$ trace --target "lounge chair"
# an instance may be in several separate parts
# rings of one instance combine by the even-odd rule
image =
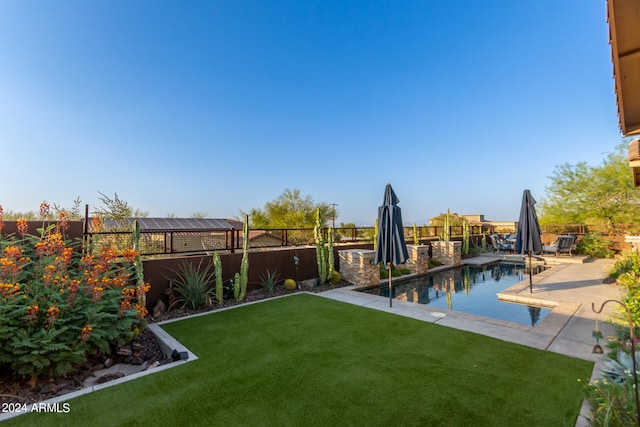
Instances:
[[[493,234],[489,236],[491,243],[495,252],[498,253],[501,251],[509,252],[513,252],[514,248],[512,244],[504,242],[497,234]]]
[[[570,235],[560,235],[552,245],[548,246],[543,246],[543,253],[553,253],[557,258],[560,254],[565,253],[572,257],[572,252],[575,248],[574,249],[575,244],[576,236]]]

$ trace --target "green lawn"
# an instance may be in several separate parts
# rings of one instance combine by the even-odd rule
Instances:
[[[328,426],[340,425],[517,426],[574,426],[581,402],[581,385],[590,378],[593,363],[415,320],[330,300],[314,295],[299,294],[165,325],[165,329],[199,356],[200,360],[68,401],[72,410],[67,414],[30,414],[8,421],[7,425],[208,425],[265,426],[309,425]]]

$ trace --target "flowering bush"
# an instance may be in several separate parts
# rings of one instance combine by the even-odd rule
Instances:
[[[635,390],[631,378],[626,381],[620,382],[611,381],[606,378],[602,378],[588,384],[585,389],[585,395],[591,407],[591,412],[589,418],[591,426],[614,426],[637,425],[634,397]]]
[[[134,338],[134,332],[143,322],[147,311],[141,303],[150,286],[131,280],[138,253],[131,250],[120,252],[106,247],[94,254],[89,247],[83,247],[81,241],[71,242],[63,240],[64,215],[58,224],[39,229],[40,237],[19,232],[20,236],[0,237],[0,367],[4,365],[17,374],[32,376],[65,374],[74,371],[74,365],[84,363],[90,353],[109,351],[110,343],[124,344]],[[0,232],[2,224],[0,215]]]

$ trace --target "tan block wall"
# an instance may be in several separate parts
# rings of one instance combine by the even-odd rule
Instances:
[[[431,243],[432,249],[432,257],[439,260],[445,265],[457,265],[461,264],[461,250],[462,242],[458,241],[437,241]]]
[[[429,258],[428,252],[429,246],[427,245],[407,245],[408,255],[409,253],[409,259],[405,262],[405,267],[409,269],[412,274],[425,274],[428,272]]]
[[[340,250],[338,253],[340,260],[340,273],[343,279],[355,285],[363,287],[377,285],[380,281],[379,265],[371,263],[375,256],[375,251],[371,250],[355,249],[349,250]]]

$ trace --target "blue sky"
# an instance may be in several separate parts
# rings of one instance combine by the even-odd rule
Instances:
[[[617,119],[605,0],[558,0],[286,1],[157,1],[153,0],[65,1],[1,0],[0,5],[0,138],[2,153],[0,204],[8,211],[37,210],[41,200],[69,207],[77,196],[92,209],[98,205],[99,192],[117,196],[152,216],[187,216],[200,211],[210,217],[235,217],[278,197],[284,190],[296,188],[316,201],[337,204],[339,222],[372,225],[388,181],[398,195],[405,224],[422,223],[448,209],[461,214],[484,214],[488,220],[516,221],[524,188],[541,201],[556,165],[585,161],[596,166],[621,140]]]

